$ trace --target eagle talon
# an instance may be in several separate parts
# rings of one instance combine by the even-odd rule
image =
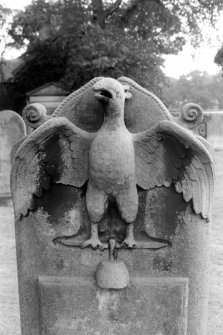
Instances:
[[[107,245],[102,243],[101,241],[100,243],[100,240],[95,238],[91,238],[86,241],[84,243],[83,241],[82,248],[90,247],[89,246],[93,248],[94,249],[98,248],[102,250],[108,247],[107,246]]]
[[[129,248],[133,248],[138,246],[137,243],[134,238],[129,237],[128,239],[128,237],[122,242],[122,246],[127,246]]]

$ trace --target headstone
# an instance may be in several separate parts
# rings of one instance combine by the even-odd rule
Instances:
[[[0,112],[0,197],[10,196],[11,192],[10,191],[10,180],[11,158],[10,156],[12,148],[16,142],[25,136],[25,125],[21,116],[14,112],[10,110],[4,110]]]
[[[22,335],[69,335],[73,334],[104,335],[206,335],[207,312],[210,209],[213,192],[213,164],[211,156],[203,143],[190,132],[177,124],[159,99],[127,77],[116,79],[96,78],[66,98],[56,110],[50,119],[33,131],[16,151],[11,178],[11,185],[14,207]]]

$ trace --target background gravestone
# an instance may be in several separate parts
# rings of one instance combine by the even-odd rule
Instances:
[[[10,181],[11,159],[11,151],[15,143],[25,136],[25,125],[23,119],[16,113],[10,110],[0,111],[0,186],[1,184],[0,191],[0,197],[4,196],[8,196],[11,194],[10,189]]]
[[[149,159],[151,153],[160,153],[157,166],[162,166],[164,170],[154,169],[151,173],[151,180],[158,180],[150,190],[138,186],[139,204],[138,214],[134,223],[134,236],[138,246],[132,249],[120,246],[126,235],[126,224],[119,212],[115,202],[111,202],[98,227],[99,238],[104,244],[110,235],[120,243],[117,247],[118,258],[110,262],[124,262],[129,272],[129,285],[121,289],[103,288],[95,278],[100,265],[108,260],[108,250],[81,248],[90,235],[90,219],[86,204],[86,185],[82,187],[73,186],[70,176],[78,167],[75,162],[75,153],[82,133],[79,129],[79,138],[75,137],[70,123],[90,133],[97,132],[103,124],[103,109],[92,88],[101,78],[96,78],[64,100],[49,120],[34,131],[17,150],[12,175],[12,190],[15,213],[15,223],[22,335],[102,334],[107,335],[206,335],[209,247],[208,249],[210,225],[208,219],[213,188],[213,170],[211,158],[202,143],[189,132],[176,125],[166,108],[155,96],[124,76],[118,80],[124,85],[128,85],[132,98],[125,103],[125,123],[130,132],[136,133],[161,126],[157,141],[169,142],[169,149],[160,152],[154,138],[145,156]],[[160,178],[174,168],[172,164],[176,164],[179,170],[178,179],[171,182],[165,179],[165,187],[157,178],[157,172],[161,171]],[[179,160],[168,159],[172,156],[174,145],[179,149]],[[83,149],[81,159],[87,153]],[[83,172],[87,167],[81,165]],[[73,163],[74,169],[69,170]]]

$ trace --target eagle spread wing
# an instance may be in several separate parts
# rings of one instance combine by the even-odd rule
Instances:
[[[49,190],[51,182],[80,187],[88,180],[88,159],[90,147],[94,134],[82,130],[74,125],[64,117],[55,117],[46,122],[38,128],[29,136],[26,139],[18,149],[15,155],[11,176],[13,180],[12,187],[13,200],[16,214],[26,216],[28,212],[36,207],[35,199],[41,197],[44,190]]]
[[[157,186],[169,186],[173,183],[175,188],[178,193],[182,193],[186,202],[192,200],[194,210],[196,214],[201,214],[204,218],[208,218],[210,208],[210,204],[213,196],[213,177],[214,173],[213,166],[213,162],[206,147],[188,131],[175,123],[168,121],[161,121],[156,127],[134,135],[136,162],[136,172],[137,184],[143,189],[148,190]]]

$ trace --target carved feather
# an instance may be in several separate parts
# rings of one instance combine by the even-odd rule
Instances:
[[[17,151],[15,155],[11,178],[14,178],[12,194],[14,195],[14,202],[15,212],[25,216],[30,210],[35,208],[35,197],[40,198],[45,190],[49,190],[51,182],[80,187],[88,180],[88,160],[90,145],[95,135],[82,130],[74,125],[64,117],[55,117],[46,122],[32,133],[22,144]]]
[[[192,200],[194,210],[196,214],[201,214],[204,218],[208,218],[211,202],[213,195],[213,178],[214,174],[212,158],[205,146],[188,131],[182,127],[170,121],[161,121],[156,127],[147,131],[140,133],[134,135],[136,162],[136,174],[137,184],[142,188],[147,190],[159,186],[169,186],[172,182],[177,192],[182,193],[186,202]]]

